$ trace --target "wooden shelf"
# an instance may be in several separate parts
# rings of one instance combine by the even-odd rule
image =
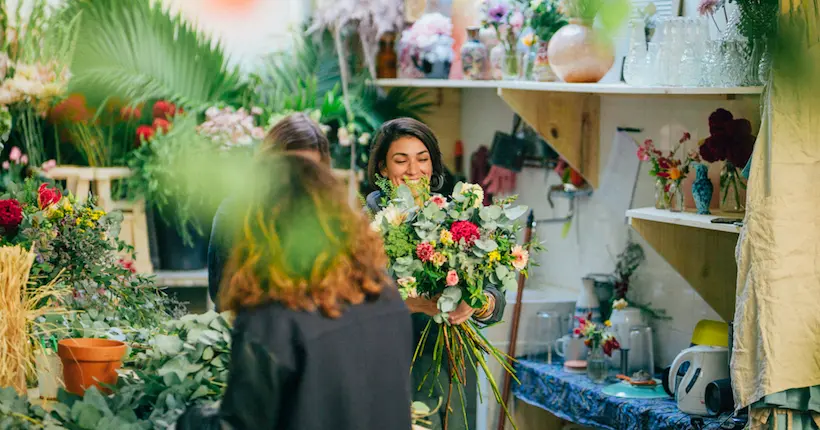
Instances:
[[[626,214],[632,227],[673,267],[724,320],[729,321],[733,318],[735,305],[737,269],[734,252],[738,240],[739,226],[728,224],[712,224],[711,219],[718,217],[734,217],[740,219],[737,214],[699,215],[687,212],[678,213],[650,208],[630,209]]]
[[[720,231],[731,233],[739,233],[741,227],[736,224],[711,223],[711,220],[718,218],[735,218],[740,222],[743,218],[737,214],[723,214],[701,215],[691,212],[674,212],[653,208],[644,208],[632,209],[626,212],[626,216],[631,219],[637,219],[662,223],[692,227],[702,229]]]
[[[156,285],[160,287],[208,287],[208,273],[206,268],[201,270],[189,271],[162,271],[154,273]]]
[[[500,90],[519,90],[549,92],[560,92],[609,95],[668,95],[691,96],[738,95],[754,95],[762,93],[763,88],[758,86],[750,87],[679,87],[657,86],[633,86],[622,83],[575,83],[553,82],[518,81],[513,80],[505,81],[482,81],[427,79],[378,79],[375,84],[386,87],[445,88],[459,88],[463,89],[476,88],[494,88]]]

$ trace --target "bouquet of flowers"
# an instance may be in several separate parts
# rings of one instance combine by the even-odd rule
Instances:
[[[390,263],[389,270],[397,280],[403,298],[420,297],[436,299],[438,311],[423,332],[415,354],[417,358],[429,336],[435,336],[435,362],[427,376],[435,378],[441,370],[442,359],[446,353],[452,376],[449,389],[451,394],[454,380],[463,386],[466,382],[466,366],[481,367],[488,376],[495,396],[501,402],[500,392],[484,357],[485,352],[498,361],[507,372],[514,373],[503,353],[491,345],[479,330],[477,323],[471,320],[458,325],[448,324],[448,313],[454,311],[464,301],[481,314],[489,309],[489,299],[483,290],[491,284],[502,290],[516,288],[516,273],[527,275],[530,248],[535,251],[541,250],[537,244],[517,245],[516,234],[521,228],[515,221],[527,211],[526,207],[512,205],[516,197],[499,200],[488,206],[483,206],[484,190],[478,185],[459,182],[450,199],[440,195],[431,195],[426,180],[396,186],[382,178],[377,183],[384,193],[383,209],[375,214],[371,227],[382,234]]]
[[[432,13],[424,15],[408,29],[402,32],[399,48],[399,69],[400,77],[413,78],[419,78],[424,77],[424,73],[419,69],[425,61],[431,64],[442,62],[449,63],[453,61],[454,53],[452,47],[453,42],[452,35],[452,21],[447,17],[439,13]]]
[[[592,350],[594,350],[600,347],[607,356],[611,356],[613,350],[620,349],[620,344],[612,333],[608,332],[607,328],[611,326],[608,320],[604,322],[604,328],[590,321],[591,314],[586,318],[575,317],[580,325],[573,330],[575,335],[583,338],[586,346]]]
[[[677,146],[665,155],[654,146],[653,140],[647,138],[637,151],[637,157],[642,161],[649,161],[652,165],[649,174],[656,178],[656,187],[658,192],[662,190],[661,195],[656,196],[656,207],[667,209],[674,208],[675,204],[672,199],[679,192],[681,184],[688,174],[693,163],[700,163],[700,154],[695,150],[690,151],[684,160],[676,159],[676,154],[691,137],[690,133],[684,131]]]
[[[747,165],[753,153],[756,136],[752,134],[752,125],[747,119],[734,118],[731,112],[724,109],[718,109],[710,115],[709,120],[710,136],[702,141],[698,151],[703,160],[711,163],[721,161],[726,161],[720,173],[721,207],[727,204],[728,199],[731,204],[742,206],[741,201],[740,190],[747,188],[740,171]]]

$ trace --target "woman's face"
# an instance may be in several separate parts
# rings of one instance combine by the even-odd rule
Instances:
[[[431,155],[425,145],[417,138],[409,136],[404,136],[392,142],[389,147],[384,165],[381,172],[382,176],[388,178],[393,184],[398,185],[402,183],[406,180],[418,180],[425,176],[428,180],[432,177],[433,169]]]

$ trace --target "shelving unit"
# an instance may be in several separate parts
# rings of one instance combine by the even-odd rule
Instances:
[[[600,161],[599,156],[600,96],[635,97],[669,97],[734,99],[740,97],[756,98],[762,93],[763,87],[689,87],[631,86],[624,83],[594,83],[580,84],[557,82],[508,81],[431,80],[425,79],[381,79],[375,81],[377,85],[385,87],[405,87],[439,89],[439,100],[446,99],[443,92],[477,88],[494,89],[507,105],[547,140],[558,153],[596,189],[599,184]],[[432,127],[440,112],[436,113],[432,118]]]
[[[715,218],[736,218],[740,220],[741,214],[726,214],[700,215],[688,212],[674,212],[652,208],[629,209],[626,213],[632,227],[675,269],[724,320],[730,321],[734,316],[737,270],[734,253],[740,227],[734,224],[719,224],[710,222]]]

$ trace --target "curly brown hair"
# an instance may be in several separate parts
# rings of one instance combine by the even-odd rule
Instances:
[[[267,167],[258,170],[268,174],[255,191],[255,202],[245,214],[242,232],[232,252],[220,290],[219,302],[225,309],[234,311],[278,301],[289,309],[311,311],[318,310],[327,317],[336,318],[342,314],[346,305],[355,305],[379,296],[390,281],[386,271],[387,259],[380,236],[373,231],[364,215],[352,209],[345,198],[345,190],[327,167],[297,155],[283,155],[266,161]]]

